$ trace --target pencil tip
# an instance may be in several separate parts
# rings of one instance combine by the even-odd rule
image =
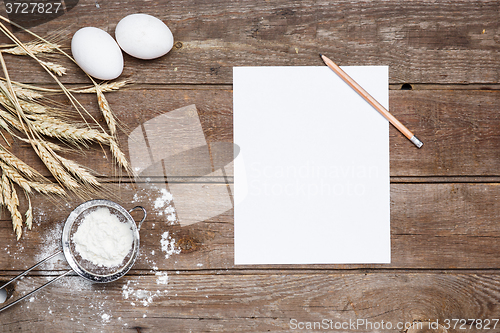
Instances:
[[[320,53],[319,52],[319,56],[322,58],[323,55]]]

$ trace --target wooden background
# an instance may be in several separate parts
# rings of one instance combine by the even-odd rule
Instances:
[[[118,117],[130,130],[155,116],[191,104],[196,104],[207,142],[232,142],[232,67],[247,65],[323,65],[317,53],[321,52],[341,65],[388,65],[390,69],[390,111],[426,144],[420,151],[391,126],[390,132],[392,264],[386,265],[240,266],[233,265],[233,215],[232,210],[206,221],[184,227],[169,223],[154,208],[155,191],[139,190],[130,179],[119,179],[98,148],[76,159],[99,172],[116,194],[115,200],[126,207],[142,203],[151,213],[141,232],[141,254],[131,272],[118,281],[105,285],[92,285],[75,276],[67,277],[0,315],[0,332],[255,332],[294,331],[289,321],[312,322],[326,319],[340,322],[361,319],[377,322],[406,323],[466,319],[468,332],[500,332],[500,323],[496,329],[469,329],[470,319],[500,319],[500,167],[499,1],[490,1],[289,1],[192,1],[186,0],[116,1],[82,0],[61,17],[31,28],[43,36],[61,30],[67,47],[74,32],[83,26],[97,26],[113,35],[116,24],[127,14],[141,12],[160,17],[172,30],[176,43],[170,54],[152,61],[141,61],[125,55],[124,77],[135,81],[129,88],[106,95]],[[17,243],[5,212],[0,222],[0,280],[7,280],[58,248],[61,227],[70,211],[79,204],[79,200],[57,203],[38,196],[34,198],[35,226]],[[51,82],[46,74],[25,58],[5,56],[13,80],[50,86]],[[14,298],[68,268],[63,258],[58,258],[15,285]],[[63,81],[69,85],[88,84],[88,79],[69,62],[61,61],[70,68]],[[379,329],[384,332],[458,332],[462,330],[440,326],[435,329]],[[26,145],[14,144],[14,152],[39,167]],[[174,250],[168,253],[161,250],[160,238],[168,230]],[[95,96],[78,96],[97,115]],[[158,273],[168,275],[168,284],[158,284]],[[201,180],[225,186],[218,178]],[[126,150],[127,133],[119,137]],[[361,327],[357,332],[373,331]]]

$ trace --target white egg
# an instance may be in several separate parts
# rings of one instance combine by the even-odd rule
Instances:
[[[171,30],[160,20],[153,16],[145,14],[131,14],[121,20],[116,27],[115,32],[115,36],[118,43],[124,52],[134,57],[142,59],[152,59],[160,57],[166,54],[172,49],[174,41]]]
[[[98,79],[105,80],[111,80],[120,76],[123,70],[123,55],[116,41],[106,31],[93,27],[86,27],[77,31],[72,38],[71,49],[73,56],[78,65],[88,74]]]
[[[5,302],[7,298],[8,295],[5,289],[0,289],[0,304]]]

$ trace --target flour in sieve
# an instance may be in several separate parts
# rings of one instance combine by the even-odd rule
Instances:
[[[82,222],[73,236],[73,241],[75,244],[75,248],[82,258],[92,262],[94,264],[100,266],[111,267],[120,265],[129,252],[132,247],[133,239],[132,229],[125,223],[121,222],[116,215],[110,213],[109,208],[101,207],[85,216]]]

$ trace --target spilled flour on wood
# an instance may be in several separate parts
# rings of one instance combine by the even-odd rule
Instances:
[[[37,310],[46,317],[65,315],[72,324],[79,325],[82,330],[88,332],[99,332],[110,325],[118,325],[124,328],[131,324],[119,310],[113,312],[113,302],[116,302],[116,284],[96,284],[79,277],[76,273],[61,279],[48,288],[55,288],[64,294],[67,298],[75,301],[63,303],[58,302],[57,298],[52,296],[50,290],[38,292],[26,302],[20,304],[23,308],[33,307],[37,303]],[[137,309],[137,318],[147,318],[144,309],[169,296],[169,274],[158,269],[168,267],[164,261],[181,252],[172,233],[160,229],[160,233],[155,234],[156,238],[146,249],[145,245],[140,256],[144,264],[151,268],[151,275],[145,276],[125,276],[118,281],[118,297]],[[36,261],[40,261],[61,249],[61,237],[64,221],[54,221],[47,213],[43,207],[34,208],[34,225],[40,228],[40,236],[42,241],[35,257]],[[146,190],[139,190],[134,196],[132,204],[149,205],[152,209],[152,215],[161,222],[161,227],[174,225],[178,224],[172,200],[172,195],[165,189]],[[42,270],[53,271],[59,271],[70,268],[62,254],[47,262],[42,266]],[[64,204],[59,207],[50,210],[64,216],[68,215],[74,208],[71,204]],[[34,288],[38,280],[28,277],[22,281],[27,283],[26,290]],[[160,222],[150,224],[150,228],[154,230],[160,227]],[[3,246],[8,251],[13,252],[19,250],[11,246]],[[47,305],[39,307],[40,302]],[[93,325],[88,321],[92,318]]]
[[[165,296],[168,292],[167,290],[153,290],[140,289],[144,285],[138,280],[130,280],[122,286],[122,297],[126,300],[130,300],[130,304],[133,306],[140,304],[145,307],[149,306],[155,299],[161,296]],[[164,280],[168,281],[168,277],[161,275],[157,281]]]
[[[160,240],[162,252],[165,252],[165,258],[168,259],[171,255],[175,254],[179,254],[182,250],[180,248],[176,246],[176,241],[170,236],[168,231],[167,231],[162,234],[161,242]]]
[[[161,273],[163,272],[158,272],[154,274],[157,276],[157,284],[161,284],[165,285],[168,284],[168,276],[167,272]]]
[[[168,225],[173,225],[178,222],[174,206],[173,205],[173,197],[171,193],[165,188],[160,188],[153,184],[148,184],[148,188],[139,189],[139,191],[135,193],[133,199],[133,203],[139,203],[150,202],[154,209],[153,214],[157,214],[157,216],[165,217]]]

